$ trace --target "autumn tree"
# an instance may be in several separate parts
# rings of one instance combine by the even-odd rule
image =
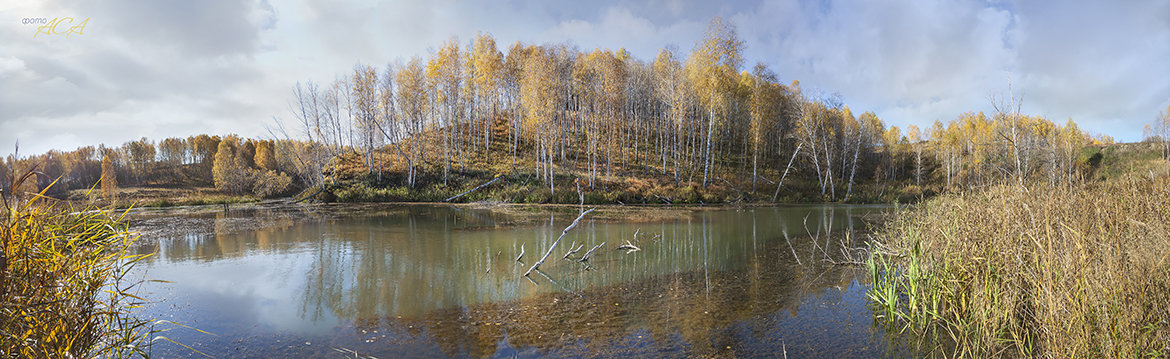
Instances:
[[[1029,160],[1028,153],[1023,132],[1024,130],[1023,120],[1027,120],[1021,112],[1023,98],[1012,91],[1011,83],[1009,83],[1006,95],[991,96],[990,100],[995,111],[993,118],[997,122],[998,136],[1008,149],[1012,157],[1014,165],[1011,171],[1018,185],[1023,185],[1027,172],[1026,164]]]
[[[515,42],[510,47],[505,57],[502,75],[504,94],[505,109],[509,118],[512,142],[511,151],[511,164],[514,170],[517,164],[520,137],[523,133],[523,115],[525,110],[522,106],[522,83],[525,76],[525,68],[528,58],[535,48],[526,47],[521,42]]]
[[[906,137],[909,143],[911,150],[914,154],[915,184],[921,186],[922,170],[923,164],[922,160],[923,144],[922,132],[917,125],[909,125],[907,128]]]
[[[186,163],[187,153],[187,144],[185,140],[181,138],[167,138],[159,142],[158,146],[158,153],[161,161],[167,165],[173,167]]]
[[[265,141],[258,141],[256,144],[256,148],[254,162],[259,169],[266,171],[274,171],[278,169],[278,165],[276,161],[274,145],[274,141],[270,140]]]
[[[196,173],[200,173],[205,176],[212,172],[214,157],[217,151],[220,140],[220,136],[211,136],[204,134],[196,136],[189,137],[188,142],[191,149],[193,162],[198,164]],[[211,180],[215,182],[210,178],[204,176],[203,181]]]
[[[381,171],[376,169],[374,163],[375,151],[382,145],[381,117],[379,105],[378,82],[377,72],[373,66],[358,64],[354,69],[350,82],[352,89],[353,122],[358,138],[357,146],[361,151],[369,173],[381,175]]]
[[[416,168],[422,157],[424,141],[420,138],[423,134],[425,122],[430,106],[429,96],[425,89],[426,83],[425,70],[420,57],[413,57],[397,74],[398,91],[396,93],[396,102],[399,113],[398,118],[399,122],[398,126],[404,129],[407,138],[413,139],[408,146],[407,187],[413,187],[416,182]]]
[[[764,152],[762,148],[766,139],[770,137],[768,130],[779,126],[782,114],[783,94],[781,87],[778,83],[776,75],[762,63],[757,63],[750,74],[746,72],[741,75],[741,82],[750,92],[748,105],[750,117],[749,122],[748,140],[752,159],[752,171],[751,180],[753,193],[757,190],[759,155]]]
[[[887,165],[889,180],[897,180],[901,171],[904,167],[903,162],[905,150],[905,144],[901,129],[895,126],[890,126],[882,136],[882,141],[888,161]]]
[[[1152,127],[1150,133],[1147,137],[1156,139],[1156,141],[1160,146],[1163,159],[1170,160],[1170,105],[1165,110],[1161,111],[1155,119],[1153,126],[1147,126],[1148,128]]]
[[[138,140],[128,142],[123,145],[123,149],[129,157],[131,174],[134,179],[135,184],[141,184],[143,175],[149,173],[153,167],[156,152],[154,144],[144,137]]]
[[[541,174],[551,191],[555,191],[552,165],[553,153],[554,118],[559,95],[555,81],[555,66],[552,55],[543,50],[537,50],[531,54],[524,64],[525,74],[521,82],[522,104],[524,108],[524,124],[525,132],[533,134],[533,138],[537,143],[537,172]]]
[[[234,135],[227,135],[219,143],[214,159],[212,172],[215,186],[218,190],[228,192],[234,194],[243,194],[244,190],[248,188],[248,169],[245,165],[245,162],[237,158],[239,156],[240,142],[238,137]]]
[[[115,172],[113,155],[112,151],[107,150],[103,153],[101,165],[101,189],[105,198],[110,199],[114,198],[118,186],[116,173]]]
[[[742,59],[743,42],[739,39],[732,25],[723,21],[721,17],[715,17],[708,25],[703,38],[696,45],[686,65],[687,77],[693,85],[699,101],[706,111],[707,128],[705,132],[703,187],[707,185],[714,160],[711,153],[713,136],[717,124],[725,119],[729,105],[728,93],[736,78]]]
[[[880,119],[873,112],[865,112],[859,118],[854,118],[848,107],[844,107],[841,112],[841,116],[846,135],[852,134],[852,138],[842,142],[845,146],[842,153],[847,156],[852,146],[852,160],[849,166],[848,183],[845,200],[849,199],[852,194],[853,187],[861,160],[870,158],[873,152],[872,148],[882,127]],[[847,161],[843,160],[841,165],[845,166]],[[842,172],[842,180],[845,176],[843,167]]]
[[[393,64],[388,64],[377,80],[377,106],[378,110],[377,131],[381,136],[379,141],[391,146],[409,166],[413,165],[403,149],[402,142],[404,138],[403,129],[398,122],[397,104],[395,100],[395,86],[396,69]],[[381,165],[374,165],[378,168],[371,170],[375,171],[380,181],[383,169]]]
[[[669,49],[663,49],[658,54],[652,66],[653,72],[657,81],[655,88],[657,94],[656,99],[663,113],[664,121],[663,130],[667,132],[664,136],[664,144],[661,150],[662,165],[665,169],[670,162],[675,183],[680,183],[684,158],[684,130],[688,122],[687,118],[693,105],[693,92],[684,75],[681,63]]]
[[[470,107],[473,112],[472,118],[477,119],[482,127],[482,137],[483,153],[485,162],[490,162],[491,131],[493,126],[493,120],[500,108],[500,101],[504,78],[504,67],[503,54],[499,51],[493,38],[488,34],[481,33],[476,36],[472,49],[469,54],[469,60],[465,62],[465,71],[469,80],[467,82],[472,88],[469,99],[472,103]]]
[[[447,183],[452,161],[452,151],[459,151],[453,138],[459,124],[460,116],[459,106],[460,84],[462,80],[460,62],[460,52],[458,43],[452,39],[444,43],[438,52],[428,62],[426,68],[427,86],[432,89],[431,106],[432,113],[438,121],[436,130],[442,135],[443,164],[443,182]]]
[[[251,169],[257,167],[254,161],[256,150],[256,142],[252,139],[242,139],[237,151],[236,159],[243,168]]]

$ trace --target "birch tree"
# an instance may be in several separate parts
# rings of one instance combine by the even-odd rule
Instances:
[[[687,62],[687,75],[694,88],[699,101],[706,111],[707,128],[704,134],[704,158],[703,187],[707,186],[714,160],[711,152],[715,126],[726,118],[729,102],[726,95],[735,82],[742,59],[743,42],[737,37],[734,27],[716,16],[708,25],[703,39],[698,42]]]

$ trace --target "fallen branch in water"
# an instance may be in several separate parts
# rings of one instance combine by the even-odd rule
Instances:
[[[472,189],[454,196],[446,199],[442,202],[449,202],[453,200],[461,197],[491,184],[495,182],[501,178],[501,174],[497,174],[493,179],[476,187]]]
[[[823,262],[826,262],[835,265],[848,265],[863,266],[867,264],[865,262],[849,260],[839,261],[834,260],[830,259],[822,259]]]
[[[563,259],[569,259],[570,255],[579,251],[583,248],[584,244],[584,243],[579,246],[578,246],[574,249],[573,250],[573,245],[570,245],[570,250],[564,255]]]
[[[592,208],[583,212],[567,227],[563,230],[561,235],[557,239],[549,248],[542,258],[535,263],[529,270],[525,272],[524,276],[527,277],[532,271],[537,269],[548,257],[563,238],[572,228],[576,226],[583,217],[596,209],[597,208]]]
[[[642,250],[638,247],[634,245],[628,240],[627,239],[626,243],[615,248],[615,250],[623,250],[623,249],[627,250],[627,254],[631,253],[635,251],[639,251]]]
[[[522,244],[520,254],[516,257],[515,261],[520,262],[525,253],[525,250],[523,242]]]
[[[603,242],[599,244],[592,248],[584,254],[582,258],[577,261],[581,262],[587,262],[589,259],[592,253],[607,243]]]

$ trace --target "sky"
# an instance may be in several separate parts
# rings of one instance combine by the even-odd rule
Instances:
[[[426,57],[451,37],[465,44],[481,31],[493,35],[502,52],[516,40],[527,44],[568,43],[582,50],[626,48],[633,56],[649,62],[663,46],[689,53],[712,17],[719,16],[732,23],[745,44],[745,68],[762,61],[785,83],[798,79],[805,90],[839,95],[855,114],[871,110],[890,126],[928,126],[936,120],[949,121],[968,111],[992,111],[991,97],[1012,93],[1023,98],[1023,111],[1062,124],[1071,118],[1083,129],[1125,141],[1140,141],[1143,127],[1170,106],[1170,1],[853,0],[701,1],[673,0],[544,1],[540,0],[467,1],[375,1],[129,0],[0,1],[0,153],[11,153],[18,141],[23,155],[101,143],[115,146],[143,136],[155,140],[204,133],[270,138],[269,127],[288,118],[292,86],[305,80],[326,83],[351,71],[356,63],[381,66],[418,55]],[[47,34],[38,31],[53,18],[61,22]]]

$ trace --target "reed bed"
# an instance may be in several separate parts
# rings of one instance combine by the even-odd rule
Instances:
[[[1066,187],[1025,188],[1021,186],[1000,186],[973,193],[945,195],[925,202],[890,221],[878,235],[868,263],[874,286],[870,293],[876,318],[899,330],[916,332],[928,354],[952,357],[1045,357],[1068,358],[1113,357],[1165,357],[1170,350],[1170,237],[1166,223],[1170,218],[1170,177],[1136,177],[1123,180]]]
[[[135,255],[128,250],[136,238],[117,214],[93,208],[72,208],[38,195],[22,201],[6,194],[0,216],[0,236],[4,253],[0,260],[0,358],[71,358],[149,356],[148,345],[156,323],[134,317],[132,311],[145,302],[135,294],[140,280],[136,280],[131,268],[146,255]]]

